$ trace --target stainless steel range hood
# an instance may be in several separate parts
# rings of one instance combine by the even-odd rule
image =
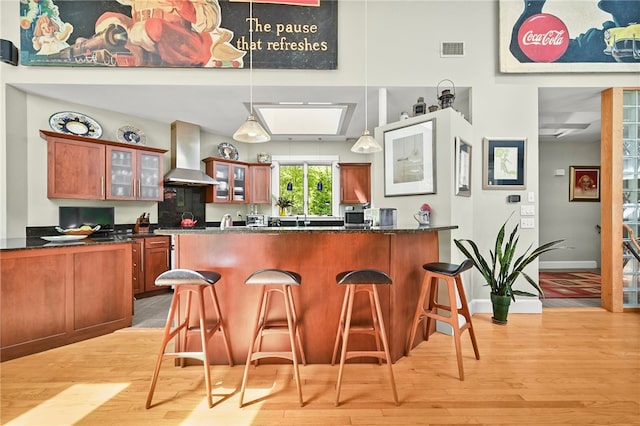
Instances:
[[[177,185],[195,185],[199,186],[210,185],[215,185],[220,183],[200,170],[201,161],[200,158],[200,127],[194,124],[181,121],[174,121],[171,125],[171,169],[164,177],[165,183]]]

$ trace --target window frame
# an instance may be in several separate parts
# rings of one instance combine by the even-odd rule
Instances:
[[[339,163],[339,156],[335,155],[288,155],[282,156],[274,155],[272,158],[272,169],[271,188],[272,198],[277,199],[280,195],[280,165],[303,165],[304,175],[304,210],[308,215],[308,194],[307,181],[308,177],[307,173],[309,165],[330,165],[332,177],[331,212],[331,217],[339,217],[340,205],[340,183],[338,163]],[[277,206],[272,203],[271,210],[271,214],[276,217],[279,214]],[[314,215],[310,217],[328,217],[326,216],[318,216]]]

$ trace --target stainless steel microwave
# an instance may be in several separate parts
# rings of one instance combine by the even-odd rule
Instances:
[[[362,226],[365,224],[364,211],[345,211],[344,220],[344,226],[347,227],[353,226],[352,227]]]

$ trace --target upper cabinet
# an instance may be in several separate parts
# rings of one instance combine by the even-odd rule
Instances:
[[[250,167],[250,202],[254,204],[271,204],[271,164],[252,164]]]
[[[219,184],[208,187],[206,191],[206,202],[213,203],[270,203],[270,166],[261,164],[252,164],[218,158],[209,157],[203,160],[206,165],[206,173],[220,183]]]
[[[363,204],[371,202],[371,163],[339,163],[340,175],[340,202],[343,204]]]
[[[148,147],[136,146],[115,142],[58,133],[41,130],[40,135],[48,142],[48,184],[47,197],[52,198],[62,198],[108,200],[138,200],[163,201],[163,176],[162,157],[166,150]]]

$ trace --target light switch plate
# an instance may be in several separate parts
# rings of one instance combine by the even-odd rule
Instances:
[[[527,196],[527,200],[530,204],[531,203],[535,202],[535,193],[533,192],[528,192]]]
[[[523,229],[531,229],[535,228],[535,219],[531,217],[527,217],[525,218],[521,218],[521,226],[519,226]]]
[[[521,205],[521,216],[535,216],[535,206],[533,205]]]

